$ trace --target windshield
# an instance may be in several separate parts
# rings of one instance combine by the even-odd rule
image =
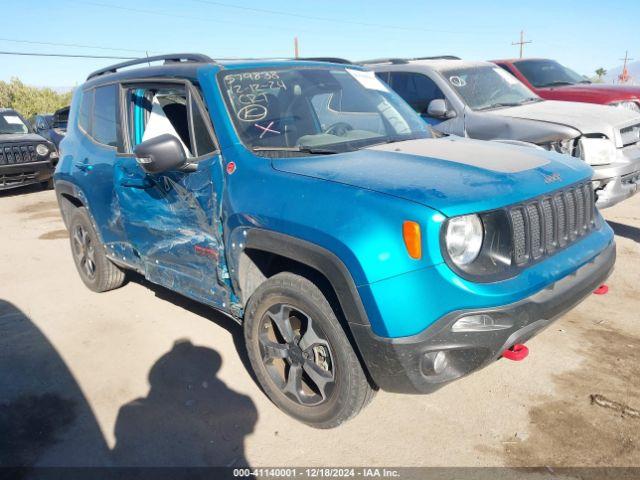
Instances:
[[[547,60],[525,60],[516,62],[516,67],[532,85],[538,88],[553,86],[571,85],[578,83],[591,83],[582,76],[568,68],[567,68],[555,61]]]
[[[374,144],[418,138],[432,138],[432,134],[428,127],[403,100],[376,77],[373,72],[347,68],[305,67],[290,67],[278,69],[244,70],[223,71],[220,75],[220,83],[235,127],[245,145],[255,151],[306,151],[310,153],[336,153],[356,150]]]
[[[20,117],[14,112],[8,111],[10,112],[0,112],[0,134],[25,134],[30,133],[26,125]]]
[[[498,67],[484,66],[462,69],[450,69],[440,72],[472,110],[486,110],[499,107],[520,105],[542,100],[531,91],[512,75]]]

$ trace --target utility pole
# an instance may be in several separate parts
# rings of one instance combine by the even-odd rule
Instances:
[[[294,58],[298,59],[299,57],[299,51],[298,36],[294,37]]]
[[[625,55],[624,59],[618,59],[623,61],[623,67],[621,72],[619,76],[618,77],[619,83],[626,83],[629,79],[629,74],[627,68],[627,66],[628,62],[634,60],[633,58],[629,58],[628,55],[628,51],[625,51]]]
[[[518,42],[512,42],[512,45],[519,45],[520,52],[519,57],[519,58],[523,58],[523,50],[524,44],[528,44],[533,42],[531,41],[525,41],[524,38],[524,31],[521,30],[520,35],[520,41]]]

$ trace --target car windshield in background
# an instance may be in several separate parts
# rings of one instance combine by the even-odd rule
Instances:
[[[586,79],[577,73],[555,61],[547,60],[524,60],[516,62],[517,68],[532,85],[537,88],[541,88],[555,86],[571,85],[579,83],[591,83]]]
[[[440,72],[472,110],[487,110],[495,108],[513,106],[539,101],[541,100],[512,75],[498,67],[485,66],[462,69],[450,69]]]
[[[64,112],[57,113],[53,116],[52,123],[52,127],[56,129],[65,130],[67,129],[67,125],[69,110],[62,111]]]
[[[0,112],[0,134],[27,134],[29,131],[26,125],[22,120],[16,113],[12,112]]]
[[[247,147],[255,151],[288,152],[304,152],[308,154],[339,153],[356,150],[370,145],[419,138],[433,138],[432,134],[428,127],[403,100],[376,77],[372,72],[346,68],[288,68],[279,69],[243,70],[224,71],[220,75],[220,84],[234,124],[242,140]]]

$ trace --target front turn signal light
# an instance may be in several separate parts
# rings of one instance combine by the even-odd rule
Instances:
[[[421,259],[422,255],[422,247],[420,226],[417,222],[411,221],[403,221],[403,239],[409,256],[414,259]]]

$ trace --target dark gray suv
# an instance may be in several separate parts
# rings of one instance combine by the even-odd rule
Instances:
[[[8,189],[25,185],[40,183],[44,188],[51,188],[53,171],[58,161],[58,154],[53,144],[34,132],[30,126],[18,112],[12,109],[0,109],[0,190]]]

